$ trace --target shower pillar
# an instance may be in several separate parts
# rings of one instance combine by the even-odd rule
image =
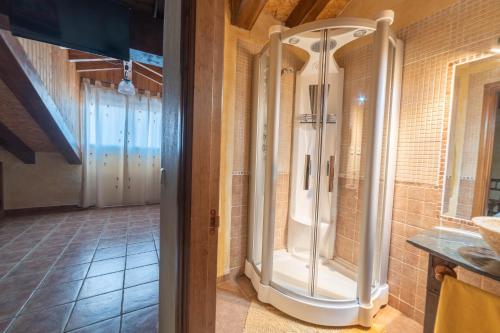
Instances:
[[[273,264],[274,236],[275,223],[276,197],[276,189],[278,173],[278,157],[279,135],[280,103],[280,86],[282,47],[281,38],[282,26],[274,26],[270,28],[269,71],[269,82],[267,114],[267,130],[265,171],[263,229],[262,254],[261,281],[262,285],[267,286],[271,283]]]
[[[368,140],[366,148],[366,166],[364,175],[362,212],[358,278],[358,299],[360,308],[359,315],[359,321],[361,325],[369,327],[372,321],[372,310],[373,306],[371,292],[376,241],[379,200],[381,163],[383,144],[383,133],[386,96],[389,47],[389,27],[393,20],[394,11],[383,11],[377,20],[374,42],[374,66],[372,90],[370,96],[371,100],[367,124]]]
[[[383,230],[381,244],[381,249],[380,280],[380,284],[386,284],[388,275],[390,242],[391,234],[391,228],[393,212],[394,188],[395,184],[397,151],[400,117],[400,108],[402,83],[403,61],[403,52],[404,46],[402,40],[395,40],[395,52],[394,57],[391,99],[391,104],[389,126],[389,134],[387,150],[386,172],[384,193]]]

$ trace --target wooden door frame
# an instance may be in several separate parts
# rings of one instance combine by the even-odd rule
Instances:
[[[162,188],[160,226],[160,286],[159,333],[189,332],[198,333],[215,331],[216,275],[219,192],[220,128],[222,87],[224,26],[224,0],[165,0],[164,29],[164,74],[162,153]]]
[[[481,120],[481,128],[477,164],[472,211],[472,217],[485,215],[487,200],[489,193],[489,187],[491,172],[491,166],[493,158],[494,141],[496,120],[496,115],[498,108],[500,89],[500,81],[484,85],[483,106]]]

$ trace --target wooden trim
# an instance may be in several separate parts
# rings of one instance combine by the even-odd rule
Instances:
[[[159,300],[159,333],[180,333],[186,331],[183,317],[185,312],[186,276],[185,262],[188,248],[185,243],[185,235],[190,219],[190,195],[191,187],[187,175],[192,171],[188,162],[192,156],[187,139],[191,136],[192,130],[187,119],[192,109],[185,103],[189,92],[187,82],[189,77],[188,73],[194,71],[192,48],[188,48],[188,41],[193,32],[191,12],[195,0],[170,0],[165,2],[163,35],[168,37],[163,39],[163,69],[170,76],[163,84],[163,99],[161,173],[160,241],[162,245],[160,249]]]
[[[219,158],[220,140],[220,105],[222,93],[222,68],[224,16],[224,0],[172,0],[165,2],[165,22],[164,35],[169,37],[164,40],[164,71],[168,74],[164,82],[164,101],[162,167],[164,171],[162,178],[161,221],[160,235],[162,243],[160,261],[160,333],[187,332],[199,333],[215,331],[216,262]]]
[[[133,73],[134,73],[143,77],[159,85],[162,85],[162,78],[159,76],[148,70],[147,70],[140,66],[133,66]],[[134,63],[134,65],[137,65],[139,63]]]
[[[478,163],[476,173],[472,211],[472,217],[485,215],[486,211],[488,194],[489,194],[489,187],[491,172],[491,166],[493,157],[494,139],[495,133],[496,115],[498,107],[500,88],[500,82],[497,82],[485,85],[484,90],[483,105],[481,121],[481,131],[479,139]]]
[[[68,49],[68,61],[77,63],[80,62],[84,62],[105,61],[116,61],[116,59],[114,58],[105,57],[81,51],[70,49]]]
[[[139,62],[135,62],[133,63],[137,65],[140,67],[151,72],[151,73],[155,74],[160,77],[163,78],[163,74],[162,69],[151,65],[145,64],[143,64]]]
[[[286,25],[289,27],[294,27],[304,23],[314,21],[323,10],[330,1],[331,0],[301,0],[294,9],[286,21]]]
[[[123,70],[123,63],[116,63],[105,61],[100,62],[94,61],[92,62],[77,62],[76,65],[76,71],[81,73],[82,72],[104,71],[117,70]]]
[[[159,81],[156,80],[150,76],[145,74],[145,73],[140,71],[134,70],[134,73],[139,76],[143,77],[161,86],[163,85],[163,83]]]
[[[63,205],[65,206],[60,206],[38,207],[25,208],[15,209],[9,209],[5,210],[5,216],[9,216],[13,217],[30,215],[43,213],[47,214],[48,213],[59,213],[70,212],[81,211],[89,208],[83,208],[76,205]]]
[[[22,46],[16,38],[12,36],[10,32],[4,30],[0,30],[0,77],[5,83],[49,138],[54,145],[70,164],[81,164],[80,151],[77,140],[67,126],[58,108],[49,94],[43,82],[30,61]]]
[[[268,0],[231,0],[231,23],[239,27],[249,30],[251,30],[256,21],[266,4],[267,4]]]
[[[9,152],[15,156],[20,160],[26,164],[35,164],[35,152],[30,148],[11,131],[4,124],[0,123],[0,145],[2,146]]]

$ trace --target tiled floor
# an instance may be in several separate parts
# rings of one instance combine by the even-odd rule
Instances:
[[[0,332],[107,332],[156,332],[158,308],[159,206],[154,206],[135,207],[89,210],[67,213],[41,214],[5,219],[0,225]]]
[[[255,292],[249,280],[245,277],[239,277],[234,280],[230,280],[219,283],[217,291],[217,306],[216,329],[216,333],[262,333],[249,330],[245,330],[246,319],[252,302],[258,302]],[[423,330],[421,325],[409,318],[403,315],[399,311],[389,306],[385,306],[376,316],[374,320],[374,324],[382,328],[384,333],[421,333]],[[285,324],[286,327],[281,326],[280,332],[297,332],[291,323],[289,327]],[[273,309],[269,306],[263,306],[271,311],[278,312],[283,319],[292,322],[287,315]],[[367,331],[360,327],[359,333]],[[315,327],[315,326],[302,323],[306,326]]]
[[[128,333],[157,332],[158,302],[159,206],[136,207],[89,210],[68,213],[42,214],[5,219],[0,224],[0,332],[47,333],[55,332]],[[252,301],[256,301],[255,293],[247,278],[241,277],[236,280],[219,283],[217,294],[217,333],[237,333],[244,332],[248,310]],[[421,332],[421,327],[395,310],[390,308],[377,317],[387,322],[387,332]]]

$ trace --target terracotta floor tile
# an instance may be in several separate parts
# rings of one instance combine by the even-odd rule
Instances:
[[[42,283],[42,287],[50,285],[73,281],[80,280],[84,279],[88,270],[90,263],[83,264],[63,267],[57,267],[52,269]]]
[[[29,274],[24,274],[10,277],[6,276],[0,282],[0,291],[2,291],[2,296],[5,296],[14,293],[27,291],[31,291],[35,289],[41,281],[45,273],[39,273]]]
[[[77,251],[75,252],[67,252],[63,254],[61,258],[57,261],[56,266],[61,267],[69,266],[73,265],[77,265],[91,262],[94,254],[94,251]]]
[[[5,264],[16,263],[24,257],[29,251],[30,250],[19,250],[15,251],[8,249],[2,249],[2,252],[0,252],[0,264]]]
[[[28,274],[44,273],[48,272],[55,260],[55,258],[38,258],[40,259],[27,260],[23,260],[18,266],[13,268],[6,277],[11,277]]]
[[[84,281],[83,286],[80,293],[78,297],[79,299],[86,298],[118,290],[123,288],[123,279],[124,271],[119,271],[121,272],[117,272],[104,275],[88,278]]]
[[[14,294],[7,295],[3,294],[0,298],[0,321],[8,318],[14,317],[28,299],[32,292],[30,289],[26,291],[20,291]]]
[[[134,243],[144,242],[153,240],[152,233],[150,232],[145,232],[147,233],[133,234],[129,234],[128,237],[128,242],[129,244]]]
[[[154,282],[148,283],[125,289],[124,291],[123,308],[123,312],[125,313],[133,311],[149,306],[154,305],[158,303],[159,286],[158,281]]]
[[[120,237],[115,237],[107,239],[101,239],[99,242],[98,248],[105,248],[118,246],[126,244],[127,240],[126,236],[118,236]]]
[[[0,264],[0,278],[1,278],[8,273],[11,268],[16,264],[12,263],[10,264]]]
[[[125,269],[125,257],[118,258],[110,259],[105,260],[92,262],[87,277],[91,277],[111,273],[123,270]]]
[[[57,333],[62,331],[73,306],[73,303],[52,307],[43,311],[30,313],[25,314],[16,318],[12,324],[11,328],[9,329],[9,333]]]
[[[127,255],[130,255],[142,253],[156,250],[155,245],[153,241],[149,241],[145,242],[129,244],[127,246]]]
[[[149,265],[131,269],[125,271],[125,288],[149,282],[155,281],[159,279],[159,267],[157,263],[153,265]]]
[[[97,261],[115,258],[125,256],[126,254],[126,249],[125,245],[121,245],[121,246],[112,247],[108,248],[98,249],[95,254],[93,261]]]
[[[150,251],[152,252],[146,252],[144,253],[127,256],[126,263],[127,269],[153,264],[157,263],[158,259],[155,251]]]
[[[73,333],[119,333],[120,331],[120,325],[121,317],[117,317],[107,320],[88,326],[70,332]],[[142,331],[136,331],[137,333],[141,332],[142,333]]]
[[[121,333],[134,333],[138,332],[145,333],[156,333],[158,330],[158,306],[154,306],[136,311],[123,315],[122,322],[122,328]]]
[[[118,333],[123,323],[123,332],[155,332],[157,320],[158,286],[158,272],[157,253],[159,237],[159,209],[139,209],[135,207],[91,210],[59,214],[41,214],[12,219],[7,223],[0,224],[0,246],[5,245],[0,252],[0,333],[8,324],[16,332],[61,332],[68,321],[66,329],[81,333],[94,332]],[[128,313],[122,323],[122,305]],[[131,269],[124,273],[125,263]],[[125,279],[128,289],[122,290]],[[22,310],[20,317],[12,318]]]
[[[71,330],[84,327],[119,315],[121,311],[122,291],[116,291],[110,293],[97,296],[77,301],[75,307],[67,325],[66,330]]]
[[[42,258],[55,258],[59,256],[63,250],[65,246],[59,245],[55,246],[41,246],[37,247],[34,251],[30,252],[26,257],[25,260],[34,260]]]
[[[37,311],[41,308],[47,308],[53,306],[71,302],[75,301],[82,285],[82,280],[52,285],[36,290],[26,306],[23,310],[23,313]]]
[[[236,291],[217,288],[216,319],[216,333],[235,333],[243,332],[244,330],[246,319],[250,305],[250,301],[246,299],[240,291],[236,290]]]
[[[94,251],[97,247],[99,241],[95,240],[90,242],[75,242],[74,240],[66,247],[66,252],[85,251]]]
[[[8,326],[12,320],[12,318],[7,319],[1,320],[0,321],[0,332],[4,332],[4,331]]]

